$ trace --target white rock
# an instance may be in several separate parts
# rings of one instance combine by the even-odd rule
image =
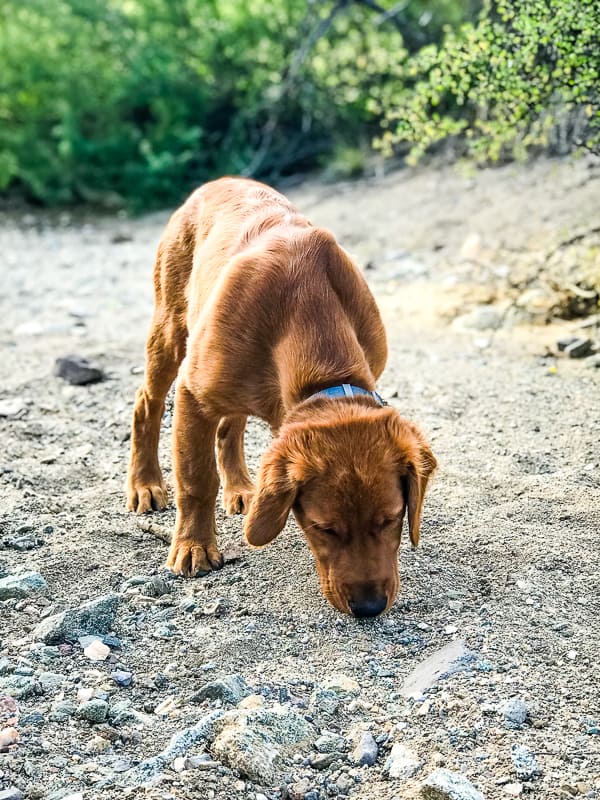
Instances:
[[[391,778],[408,779],[414,776],[421,766],[421,763],[415,753],[411,749],[400,743],[395,743],[385,764],[384,770]]]
[[[435,652],[415,667],[405,680],[401,689],[402,696],[415,699],[419,699],[427,689],[436,684],[437,681],[445,675],[453,674],[467,668],[470,663],[476,658],[475,654],[468,650],[463,641],[453,641]]]
[[[518,782],[511,783],[503,785],[503,792],[512,797],[516,797],[520,796],[523,790],[523,784]]]
[[[184,756],[180,756],[175,758],[172,765],[175,772],[179,773],[183,772],[186,768],[186,759]]]
[[[480,234],[472,232],[468,235],[463,242],[459,252],[459,255],[461,259],[469,261],[479,261],[482,254],[482,239]]]
[[[94,689],[90,687],[83,687],[78,690],[77,695],[77,699],[79,703],[87,702],[87,701],[91,700],[94,694]]]
[[[94,641],[84,649],[84,655],[91,660],[96,662],[105,661],[110,654],[110,648],[99,639]]]
[[[424,783],[421,788],[421,796],[430,800],[485,800],[483,794],[477,790],[469,780],[459,773],[453,772],[444,768],[440,768],[431,773]]]
[[[173,696],[169,696],[155,707],[154,713],[159,716],[167,716],[175,707],[175,699]]]

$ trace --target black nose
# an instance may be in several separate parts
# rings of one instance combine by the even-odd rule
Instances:
[[[382,597],[352,601],[354,600],[349,601],[349,606],[352,613],[355,617],[363,618],[364,617],[375,617],[383,612],[387,605],[387,598],[384,596]]]

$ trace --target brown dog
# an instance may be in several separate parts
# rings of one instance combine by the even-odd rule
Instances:
[[[422,503],[429,476],[437,463],[419,430],[381,402],[373,390],[386,362],[386,335],[373,297],[357,267],[328,231],[311,226],[280,193],[252,180],[224,178],[199,188],[171,218],[158,249],[154,275],[155,311],[147,343],[145,382],[136,395],[127,490],[127,509],[142,513],[165,508],[167,494],[156,454],[165,397],[177,374],[173,442],[177,517],[167,565],[176,573],[190,577],[222,567],[223,559],[217,545],[214,510],[221,472],[225,511],[247,513],[244,529],[249,544],[262,547],[279,535],[292,509],[315,557],[324,595],[339,610],[359,616],[375,616],[391,606],[399,589],[397,554],[405,511],[413,546],[418,544]],[[267,420],[277,436],[262,460],[255,490],[244,462],[243,437],[248,414]]]

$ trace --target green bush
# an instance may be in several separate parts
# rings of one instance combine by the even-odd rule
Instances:
[[[386,117],[379,143],[387,152],[398,146],[410,145],[410,158],[414,161],[434,145],[446,140],[458,141],[458,148],[479,161],[495,161],[506,158],[521,158],[541,148],[563,153],[575,145],[598,152],[600,141],[600,3],[596,0],[494,0],[487,3],[477,22],[467,22],[456,30],[448,30],[442,44],[423,47],[407,65],[405,82],[396,84],[388,94],[386,108],[380,104],[376,110]]]
[[[264,176],[314,165],[323,154],[360,137],[376,121],[368,107],[369,88],[404,59],[402,38],[396,27],[386,23],[376,30],[367,23],[370,9],[337,4],[308,3],[303,0],[127,0],[4,0],[0,9],[0,190],[18,190],[30,199],[47,204],[84,200],[133,204],[140,207],[164,205],[180,199],[193,185],[219,174],[248,171]],[[316,40],[303,52],[311,36]]]

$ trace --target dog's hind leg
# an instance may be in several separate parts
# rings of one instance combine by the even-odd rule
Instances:
[[[155,309],[146,346],[146,365],[144,382],[137,392],[134,408],[131,435],[131,451],[126,488],[127,492],[127,510],[139,513],[164,509],[167,504],[167,493],[158,460],[158,447],[161,421],[164,411],[165,398],[177,374],[179,366],[185,355],[187,332],[185,317],[185,286],[192,264],[183,254],[159,248],[155,269]]]
[[[217,429],[216,438],[216,446],[219,470],[223,486],[223,506],[227,514],[247,513],[254,490],[254,486],[249,475],[245,461],[244,452],[244,432],[247,420],[246,416],[229,416],[222,418]]]

